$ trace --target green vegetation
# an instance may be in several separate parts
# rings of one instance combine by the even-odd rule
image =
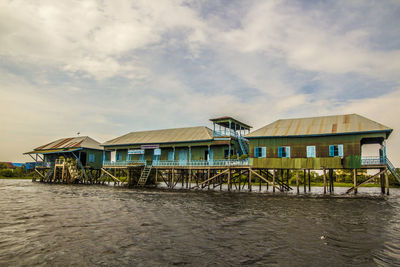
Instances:
[[[14,169],[9,169],[6,163],[0,163],[0,179],[32,179],[32,177],[34,173],[33,172],[29,173],[27,171],[25,168],[25,164],[21,167],[17,167]]]

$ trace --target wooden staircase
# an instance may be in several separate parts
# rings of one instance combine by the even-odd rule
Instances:
[[[146,183],[150,174],[152,167],[152,165],[145,165],[137,184],[139,186],[144,186]]]
[[[76,164],[68,163],[67,164],[66,163],[67,167],[67,168],[70,175],[70,180],[67,182],[73,182],[80,177],[80,174],[78,168],[77,170]]]

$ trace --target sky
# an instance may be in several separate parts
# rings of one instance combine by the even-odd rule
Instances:
[[[26,162],[31,160],[22,153],[60,138],[76,136],[78,132],[103,142],[132,131],[205,125],[210,126],[209,119],[218,116],[233,116],[257,129],[278,119],[356,113],[395,129],[388,141],[387,155],[395,165],[400,166],[400,0],[371,1],[346,0],[328,1],[291,1],[179,0],[162,1],[134,0],[63,1],[43,0],[0,0],[0,161]]]

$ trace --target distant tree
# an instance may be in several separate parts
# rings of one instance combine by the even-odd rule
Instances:
[[[10,169],[1,169],[0,172],[0,177],[13,177],[14,175],[12,170]]]
[[[0,162],[0,169],[7,169],[8,167],[8,165],[6,163],[2,162]]]

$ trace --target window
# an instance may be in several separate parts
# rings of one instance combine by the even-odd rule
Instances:
[[[288,146],[286,147],[279,147],[278,150],[278,157],[281,158],[290,158],[290,147]]]
[[[255,147],[254,156],[256,158],[265,158],[266,156],[266,147]]]
[[[330,145],[329,148],[329,156],[332,157],[343,157],[343,145],[341,144],[337,145]]]
[[[122,160],[122,156],[121,152],[117,151],[116,154],[116,161],[118,161]]]
[[[315,158],[316,156],[316,147],[314,146],[307,146],[306,150],[307,152],[307,158]]]
[[[95,154],[93,153],[89,153],[89,162],[91,163],[95,162]]]
[[[173,161],[174,159],[174,151],[169,151],[168,154],[168,161]]]

